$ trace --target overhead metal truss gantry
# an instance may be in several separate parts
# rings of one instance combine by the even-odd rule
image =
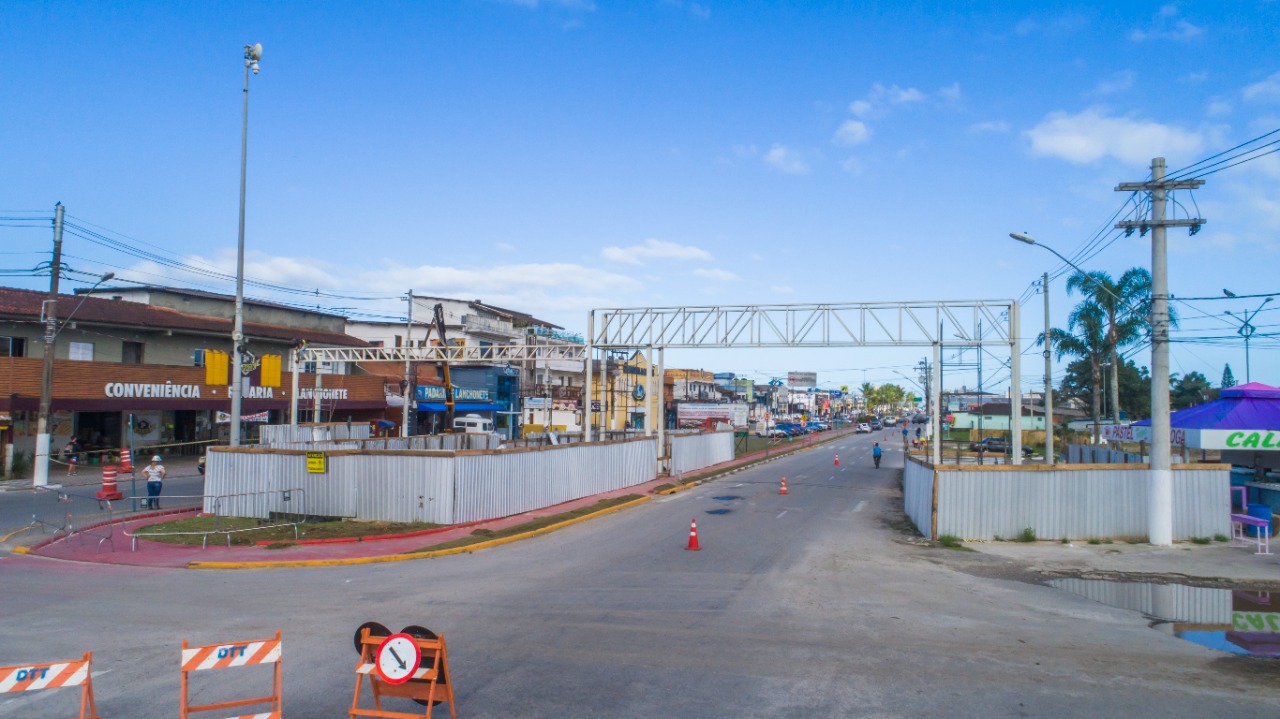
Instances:
[[[550,343],[487,346],[409,346],[390,348],[339,348],[303,347],[294,353],[296,383],[296,366],[306,362],[443,362],[453,364],[518,364],[559,360],[585,361],[588,401],[584,403],[584,439],[590,442],[593,431],[592,403],[594,363],[590,361],[595,350],[649,350],[648,397],[659,397],[657,422],[646,422],[651,432],[655,423],[660,436],[664,429],[661,396],[664,349],[751,348],[932,347],[934,367],[940,363],[942,347],[1004,347],[1010,351],[1011,387],[1011,427],[1021,419],[1019,304],[1012,300],[948,300],[938,301],[876,302],[594,309],[589,312],[586,345]],[[933,437],[941,438],[941,372],[933,373]],[[1013,462],[1021,463],[1021,432],[1013,432]],[[934,464],[941,463],[941,441],[931,442]],[[652,360],[655,349],[659,354],[656,377]]]
[[[587,357],[596,349],[647,349],[661,353],[668,348],[706,349],[711,348],[932,347],[934,367],[939,365],[942,347],[975,347],[1002,346],[1010,351],[1011,387],[1011,428],[1021,426],[1020,327],[1018,302],[1011,300],[950,300],[934,301],[877,302],[594,309],[588,315]],[[933,373],[933,426],[932,458],[935,465],[941,462],[941,372]],[[590,441],[593,427],[591,401],[584,408],[585,440]],[[1021,432],[1013,432],[1013,462],[1021,464]],[[593,362],[587,361],[586,387],[593,392]],[[657,390],[662,389],[662,363],[659,359]],[[659,400],[659,433],[664,424]]]

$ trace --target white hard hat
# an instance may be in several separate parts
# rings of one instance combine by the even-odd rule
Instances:
[[[161,457],[158,455],[154,455],[156,456],[153,456],[151,461],[155,462],[159,462],[162,461]]]

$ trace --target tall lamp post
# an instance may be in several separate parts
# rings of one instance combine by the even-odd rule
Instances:
[[[100,285],[114,278],[114,273],[108,272],[99,278],[70,313],[58,324],[56,316],[57,288],[61,268],[59,259],[51,267],[51,298],[45,302],[44,314],[45,328],[41,389],[33,470],[33,487],[43,487],[48,485],[50,443],[49,422],[51,412],[55,341],[57,337],[88,298],[90,293]],[[57,206],[57,232],[55,240],[55,256],[60,258],[61,240],[61,222],[64,210],[60,202]]]
[[[1244,339],[1246,355],[1246,383],[1251,382],[1250,369],[1250,339],[1256,330],[1251,321],[1263,308],[1266,304],[1272,301],[1273,297],[1267,297],[1252,313],[1245,311],[1238,315],[1229,310],[1223,313],[1241,322],[1238,332]],[[1224,291],[1229,298],[1235,294]]]
[[[259,71],[259,61],[262,56],[262,45],[258,44],[244,46],[244,79],[242,125],[242,145],[240,175],[239,220],[236,289],[232,343],[232,374],[230,386],[231,404],[231,421],[230,446],[235,447],[240,446],[243,384],[242,367],[242,354],[246,348],[243,331],[244,300],[243,285],[244,281],[245,213],[249,84],[250,70],[255,76]]]

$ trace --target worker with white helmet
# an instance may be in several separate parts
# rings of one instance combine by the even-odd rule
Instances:
[[[154,455],[147,466],[142,469],[147,481],[147,490],[148,496],[144,508],[159,509],[159,497],[161,493],[163,480],[166,474],[166,469],[161,463],[160,455]]]

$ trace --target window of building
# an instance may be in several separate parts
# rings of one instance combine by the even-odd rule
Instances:
[[[21,337],[0,337],[0,356],[9,357],[22,357],[26,356],[26,339]]]
[[[200,367],[205,366],[205,349],[196,349],[193,353],[193,366]]]
[[[69,359],[81,361],[93,361],[94,357],[94,347],[93,343],[76,342],[71,342],[69,346]]]
[[[402,346],[403,340],[403,336],[396,334],[398,335],[394,335],[394,347],[398,348]]]
[[[122,341],[122,347],[121,364],[143,364],[144,344],[140,342]]]

